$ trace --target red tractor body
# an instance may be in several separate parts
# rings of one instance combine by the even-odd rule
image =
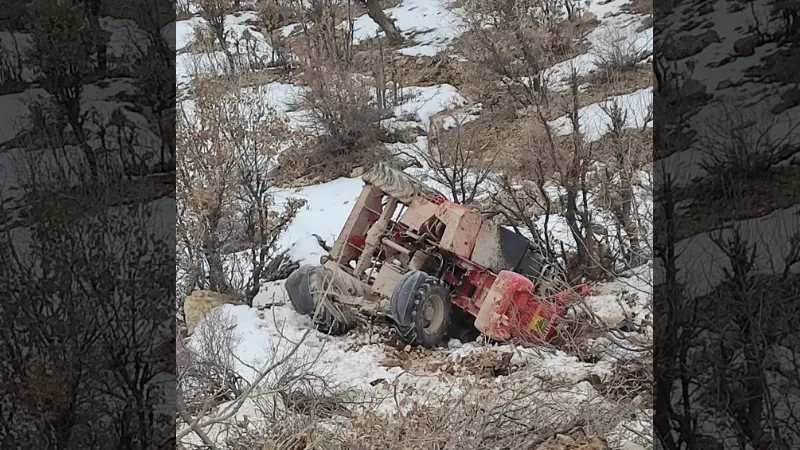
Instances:
[[[402,172],[381,165],[364,175],[365,185],[333,247],[323,262],[339,293],[337,297],[358,296],[371,303],[390,298],[394,319],[406,340],[431,346],[446,333],[436,328],[441,318],[443,327],[451,325],[449,315],[454,314],[451,305],[470,314],[478,331],[492,340],[502,341],[514,338],[535,342],[551,339],[559,316],[566,312],[569,302],[579,295],[588,295],[585,284],[574,288],[556,284],[560,272],[553,261],[543,256],[536,245],[523,236],[470,209],[452,202]]]

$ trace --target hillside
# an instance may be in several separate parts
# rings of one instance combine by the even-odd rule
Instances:
[[[357,169],[369,162],[362,157],[318,171],[299,164],[315,158],[314,145],[324,147],[329,130],[318,120],[320,112],[342,105],[308,102],[332,90],[364,110],[380,103],[379,136],[368,150],[373,157],[393,160],[452,199],[486,207],[501,187],[495,176],[518,173],[519,165],[531,151],[523,147],[547,127],[557,142],[572,135],[569,106],[575,104],[582,137],[593,164],[585,170],[600,180],[618,138],[632,145],[647,141],[652,123],[652,81],[649,70],[652,50],[652,17],[645,5],[618,0],[595,5],[559,4],[549,16],[568,45],[555,46],[541,57],[549,63],[535,76],[549,87],[547,102],[541,102],[527,66],[502,68],[506,57],[496,60],[482,45],[503,45],[515,52],[513,37],[507,35],[501,18],[491,25],[492,3],[402,0],[380,3],[405,38],[402,43],[390,42],[364,9],[343,5],[320,24],[309,11],[306,22],[296,24],[291,8],[272,15],[263,4],[244,5],[224,16],[226,44],[209,53],[198,40],[208,16],[198,5],[187,4],[177,25],[179,109],[196,114],[196,76],[226,78],[233,60],[239,71],[233,80],[245,94],[236,94],[239,104],[264,105],[284,123],[285,138],[269,147],[266,167],[276,178],[270,192],[274,211],[284,211],[286,205],[302,198],[301,205],[277,240],[277,248],[287,251],[287,263],[317,264],[324,252],[315,234],[332,245],[363,185]],[[310,448],[355,448],[354,437],[364,434],[358,448],[390,448],[401,440],[431,439],[431,417],[442,421],[437,438],[447,440],[456,433],[469,449],[486,436],[461,427],[489,426],[509,427],[507,439],[522,431],[492,412],[524,406],[521,423],[537,420],[523,440],[546,440],[549,434],[582,424],[585,433],[603,436],[612,448],[651,448],[650,354],[652,343],[651,263],[646,262],[633,269],[616,266],[611,281],[591,282],[592,295],[567,323],[581,324],[575,337],[553,347],[532,347],[451,340],[446,348],[426,350],[397,345],[386,325],[365,325],[338,338],[314,332],[304,338],[311,322],[291,308],[280,280],[264,283],[250,305],[224,305],[200,323],[187,344],[189,349],[205,349],[219,322],[235,324],[232,366],[246,381],[255,379],[260,369],[303,342],[286,366],[325,382],[284,386],[281,374],[272,374],[246,399],[220,404],[210,418],[236,411],[229,419],[205,428],[213,440],[226,445],[279,445],[288,435],[308,437]],[[328,418],[315,406],[280,426],[263,417],[274,402],[269,389],[311,392],[318,399],[329,395],[351,412]],[[431,157],[429,146],[452,142],[465,135],[464,145],[497,154],[496,158],[477,157],[466,179],[467,189],[455,189],[442,174],[448,165]],[[537,228],[573,252],[577,244],[563,213],[556,207],[565,191],[552,169],[546,181],[554,212],[529,216]],[[645,240],[653,216],[646,155],[635,173],[633,208]],[[612,237],[619,226],[603,202],[604,194],[597,184],[584,194],[610,248],[619,251]],[[348,62],[325,65],[329,54],[319,36],[338,47]],[[248,267],[249,249],[227,255],[226,267]],[[184,441],[200,445],[203,439],[187,429],[179,434]],[[445,418],[442,408],[452,401],[465,404]],[[487,174],[485,185],[474,182],[479,173]],[[474,409],[491,397],[483,414]],[[483,70],[507,70],[505,78]],[[355,91],[363,83],[370,99]],[[231,422],[243,427],[231,436]],[[402,427],[410,437],[394,437]],[[280,175],[289,169],[292,174],[286,182]],[[338,2],[315,2],[321,8]],[[333,79],[314,78],[330,73]],[[309,428],[314,416],[321,421]],[[393,423],[378,426],[375,420]]]

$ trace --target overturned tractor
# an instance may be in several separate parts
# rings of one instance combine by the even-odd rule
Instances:
[[[572,300],[589,292],[585,285],[569,288],[558,265],[526,237],[498,225],[495,221],[453,202],[404,173],[383,164],[378,164],[363,176],[365,184],[342,230],[328,255],[322,257],[320,266],[302,266],[287,279],[286,288],[295,310],[312,317],[315,327],[330,334],[342,334],[354,325],[354,308],[382,313],[390,318],[401,340],[408,344],[432,347],[443,343],[455,327],[472,327],[490,339],[502,341],[514,338],[535,342],[551,339],[559,316],[563,316]]]

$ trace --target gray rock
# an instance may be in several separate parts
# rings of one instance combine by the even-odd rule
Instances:
[[[750,35],[739,39],[734,43],[734,50],[737,56],[750,56],[755,53],[755,49],[758,44],[758,37],[754,35]]]
[[[665,45],[664,55],[665,59],[672,61],[686,58],[699,53],[709,45],[720,42],[719,36],[715,30],[711,29],[699,35],[685,35],[677,38],[670,44]]]

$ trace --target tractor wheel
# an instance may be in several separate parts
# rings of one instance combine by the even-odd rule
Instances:
[[[413,300],[414,294],[422,285],[427,280],[428,276],[425,272],[419,271],[412,271],[403,275],[398,281],[393,290],[390,302],[390,308],[395,328],[403,342],[409,343],[415,339],[408,334],[413,332],[412,322],[414,305]]]
[[[314,327],[321,332],[332,335],[340,335],[346,333],[353,325],[354,319],[351,311],[345,306],[339,305],[333,302],[324,294],[331,274],[325,268],[307,265],[300,268],[290,275],[285,284],[291,303],[296,311],[312,318]]]
[[[315,267],[311,265],[303,265],[289,275],[284,285],[289,297],[290,302],[295,310],[298,314],[308,315],[312,314],[314,310],[314,300],[309,289],[309,274]]]
[[[361,178],[365,181],[380,189],[388,195],[404,203],[410,202],[417,195],[424,192],[433,193],[433,191],[415,180],[407,174],[384,163],[379,163],[374,166]]]
[[[398,297],[393,303],[399,304],[404,303],[408,305],[404,308],[392,308],[401,312],[405,312],[405,316],[395,322],[395,326],[402,341],[407,344],[420,345],[427,347],[435,347],[441,344],[446,338],[450,327],[452,306],[450,292],[446,285],[439,279],[427,276],[419,287],[415,286],[414,279],[410,278],[405,286],[402,286],[401,291],[410,291],[414,287],[412,295],[403,299]]]

